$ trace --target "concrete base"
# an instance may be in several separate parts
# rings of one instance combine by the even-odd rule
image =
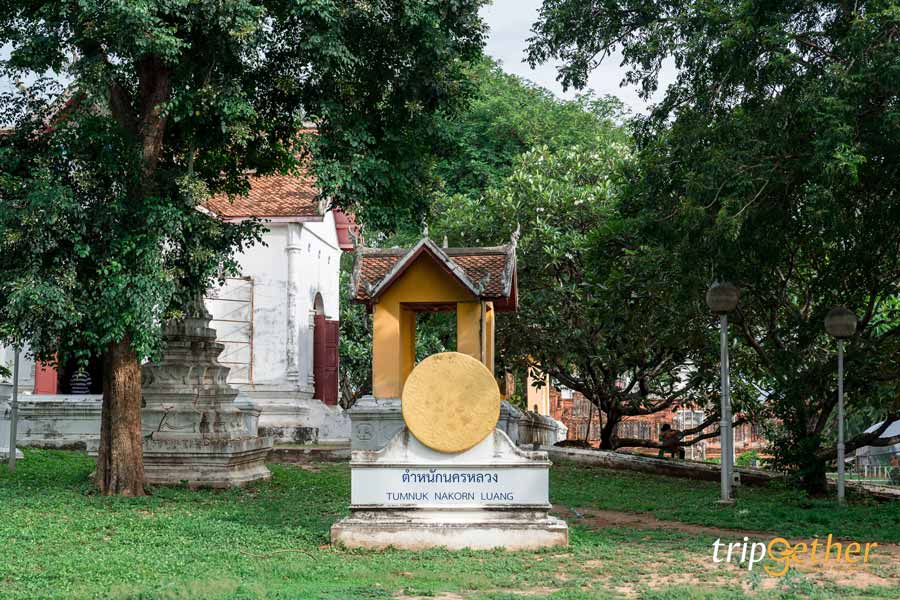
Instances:
[[[306,392],[286,385],[237,384],[233,387],[239,388],[260,412],[258,427],[260,434],[270,436],[278,443],[311,444],[334,443],[346,444],[350,438],[350,418],[341,407],[326,405]]]
[[[272,478],[264,463],[272,447],[272,439],[262,437],[254,437],[242,440],[211,440],[177,439],[169,440],[145,439],[143,452],[146,481],[151,484],[162,485],[186,485],[192,488],[224,488],[240,486],[250,482]]]
[[[448,511],[359,511],[333,525],[331,529],[331,543],[353,548],[383,549],[390,547],[409,550],[419,550],[442,547],[452,550],[469,549],[533,550],[550,547],[564,547],[568,545],[568,527],[564,521],[546,514],[529,511],[487,511],[483,510],[463,511],[452,514]]]
[[[371,396],[363,396],[348,412],[351,422],[351,445],[353,450],[378,450],[385,447],[392,438],[405,427],[399,398],[375,398]],[[530,412],[524,413],[506,401],[502,401],[497,428],[505,432],[515,445],[530,446],[536,443],[543,446],[549,446],[567,438],[567,429],[563,424],[549,417]]]
[[[568,528],[565,522],[548,515],[550,508],[548,489],[550,463],[545,453],[524,450],[515,446],[505,432],[498,429],[470,449],[456,453],[442,453],[424,445],[404,427],[380,450],[353,450],[351,460],[351,515],[335,524],[331,531],[332,542],[346,547],[421,549],[436,547],[486,549],[530,550],[568,545]]]
[[[17,443],[22,447],[57,449],[84,449],[99,442],[100,419],[102,399],[101,395],[38,395],[24,394],[18,398],[18,408]],[[6,409],[0,407],[0,429],[9,427],[8,404]]]

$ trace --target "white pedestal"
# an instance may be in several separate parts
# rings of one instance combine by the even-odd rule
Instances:
[[[524,451],[516,447],[505,433],[497,429],[478,445],[464,452],[451,454],[441,453],[424,446],[404,427],[382,451],[355,450],[352,456],[351,516],[332,526],[332,541],[349,547],[423,549],[432,547],[524,550],[568,545],[568,528],[564,522],[549,515],[548,480],[550,463],[545,452]]]
[[[9,457],[8,446],[0,451],[0,461],[6,461]],[[22,452],[17,447],[16,452],[16,460],[23,460],[24,456]]]

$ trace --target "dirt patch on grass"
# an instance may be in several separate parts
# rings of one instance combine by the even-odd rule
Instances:
[[[455,593],[446,592],[435,595],[428,596],[410,595],[403,594],[396,596],[394,596],[395,600],[465,600],[465,597]]]
[[[553,512],[568,521],[576,521],[594,528],[630,528],[675,530],[696,535],[707,535],[721,537],[736,537],[745,535],[749,537],[764,537],[772,535],[768,532],[734,529],[728,529],[697,525],[673,521],[661,520],[648,513],[630,513],[610,510],[582,508],[571,508],[561,505],[555,505]]]
[[[517,596],[521,596],[524,599],[531,597],[538,596],[542,597],[549,596],[559,591],[558,587],[540,586],[522,590],[493,590],[499,592],[503,592]],[[410,595],[402,594],[394,597],[394,600],[466,600],[466,596],[450,592],[444,592],[436,595],[426,596]],[[485,591],[482,590],[477,593],[481,594]]]
[[[703,588],[739,584],[747,596],[779,589],[789,589],[799,578],[817,587],[832,586],[861,590],[876,587],[896,586],[900,573],[900,545],[880,542],[869,563],[850,564],[834,562],[796,565],[788,577],[772,577],[763,570],[763,564],[758,565],[753,573],[735,563],[713,563],[711,552],[676,558],[665,551],[651,550],[654,555],[647,557],[647,562],[659,566],[654,569],[641,569],[641,565],[635,565],[636,573],[643,571],[637,581],[615,584],[616,591],[630,597],[639,597],[646,589],[657,590],[667,588],[693,585]],[[582,524],[591,528],[648,529],[660,529],[734,540],[746,535],[752,539],[765,540],[772,538],[775,534],[768,532],[719,528],[662,520],[645,513],[629,513],[609,510],[574,508],[557,505],[553,511],[570,522]],[[605,560],[588,560],[582,566],[599,571],[593,579],[598,582],[606,579],[603,571]],[[809,540],[792,540],[791,543],[804,542]]]

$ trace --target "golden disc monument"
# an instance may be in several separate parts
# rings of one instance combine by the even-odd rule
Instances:
[[[568,545],[568,529],[564,522],[549,515],[549,461],[545,452],[520,450],[497,425],[502,400],[493,371],[495,313],[516,309],[515,236],[509,245],[489,248],[441,248],[425,237],[411,249],[358,249],[352,284],[356,299],[370,308],[373,326],[373,404],[399,402],[403,425],[379,432],[369,421],[354,429],[354,439],[366,440],[384,434],[385,443],[382,447],[354,448],[351,461],[351,515],[332,526],[332,541],[349,547],[422,549],[431,547],[532,549]],[[416,314],[428,311],[456,311],[457,320],[457,351],[431,355],[415,365]]]

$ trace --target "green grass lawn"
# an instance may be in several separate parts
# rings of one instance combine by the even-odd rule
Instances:
[[[808,499],[803,493],[783,485],[764,488],[756,487],[741,487],[736,493],[736,507],[721,507],[714,502],[719,497],[719,484],[715,482],[700,482],[641,474],[587,468],[571,463],[554,466],[553,474],[553,501],[569,505],[635,512],[647,512],[660,519],[717,527],[772,532],[788,537],[823,537],[830,533],[838,537],[900,543],[900,502],[882,502],[851,497],[851,502],[845,507],[839,507],[832,498]]]
[[[864,587],[797,574],[766,582],[759,574],[709,565],[710,545],[715,536],[660,529],[597,527],[571,520],[571,547],[540,552],[352,551],[329,546],[329,526],[345,514],[349,496],[349,468],[342,464],[321,464],[312,469],[272,465],[273,480],[242,490],[193,492],[185,489],[157,488],[145,499],[97,497],[88,479],[93,463],[85,456],[71,452],[29,451],[14,476],[0,468],[0,598],[119,598],[142,599],[172,598],[345,600],[375,598],[423,598],[481,600],[543,599],[566,600],[617,597],[674,598],[813,597],[896,598],[897,564],[878,565],[877,579]],[[890,541],[900,541],[900,507],[859,503],[842,510],[825,501],[808,502],[787,490],[742,490],[737,509],[716,507],[717,485],[560,465],[552,468],[552,500],[567,506],[649,512],[660,518],[714,526],[769,530],[788,536],[835,535]]]

